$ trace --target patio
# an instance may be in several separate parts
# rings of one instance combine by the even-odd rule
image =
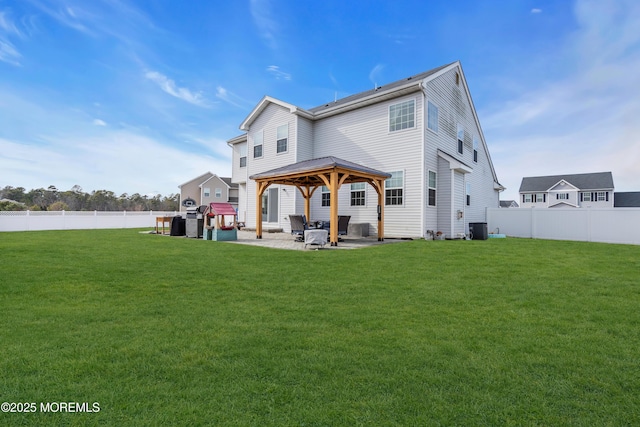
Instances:
[[[304,242],[296,241],[294,236],[289,233],[281,232],[265,232],[262,239],[256,239],[256,235],[254,230],[240,230],[237,234],[238,239],[228,243],[234,243],[272,248],[294,250],[333,250],[356,249],[385,244],[391,244],[405,241],[407,240],[387,238],[383,241],[378,241],[377,236],[369,237],[356,237],[344,236],[339,246],[331,246],[328,241],[323,249],[315,245],[309,245],[305,248]]]

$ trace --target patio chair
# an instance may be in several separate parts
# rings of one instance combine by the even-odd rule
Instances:
[[[309,229],[306,219],[305,215],[289,215],[290,222],[291,226],[291,234],[296,236],[296,241],[304,241],[304,230]]]
[[[346,236],[348,232],[348,225],[350,220],[350,216],[338,216],[338,236]],[[338,241],[341,241],[340,237]]]

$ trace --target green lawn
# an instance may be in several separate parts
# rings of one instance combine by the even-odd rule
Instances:
[[[36,402],[38,413],[0,413],[0,425],[180,425],[279,426],[534,425],[549,426],[640,425],[640,246],[517,239],[492,239],[485,241],[414,241],[355,250],[287,251],[217,242],[139,234],[137,229],[0,233],[0,402]],[[98,402],[99,413],[41,413],[40,402]]]

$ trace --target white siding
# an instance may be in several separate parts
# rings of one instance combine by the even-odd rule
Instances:
[[[421,232],[422,174],[421,130],[423,126],[422,99],[420,92],[415,93],[335,116],[316,122],[314,132],[314,157],[334,156],[385,172],[404,171],[403,206],[385,206],[385,235],[390,236],[420,236]],[[351,222],[369,222],[371,234],[377,232],[377,194],[373,188],[367,186],[366,208],[350,206],[350,186],[345,184],[339,194],[339,215],[352,215]],[[415,127],[389,133],[389,106],[406,100],[415,100]],[[312,215],[321,219],[329,217],[329,208],[321,206],[321,198],[314,195]]]
[[[241,153],[245,153],[247,157],[247,163],[248,161],[249,151],[247,142],[234,144],[232,154],[232,183],[241,183],[246,182],[248,178],[247,173],[247,167],[240,167],[240,161]]]

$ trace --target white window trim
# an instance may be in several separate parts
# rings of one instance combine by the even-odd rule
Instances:
[[[406,193],[405,189],[406,183],[406,171],[403,169],[398,169],[388,172],[389,173],[398,172],[402,172],[403,176],[402,181],[402,187],[392,187],[389,189],[402,189],[402,203],[393,205],[394,204],[386,204],[386,189],[387,191],[386,179],[384,183],[384,203],[385,209],[391,207],[391,208],[400,207],[405,207]]]
[[[355,208],[366,208],[367,206],[368,195],[367,190],[368,185],[367,184],[363,182],[364,183],[354,183],[350,184],[349,189],[349,206]],[[352,205],[351,202],[351,196],[353,192],[360,192],[360,191],[364,192],[364,204],[362,205]],[[352,187],[353,184],[364,184],[362,189],[357,190],[353,190]]]
[[[427,98],[425,110],[426,108],[426,126],[427,130],[428,130],[435,134],[439,134],[439,108],[438,104],[433,101]],[[431,129],[429,126],[429,106],[430,102],[437,110],[438,115],[437,113],[436,125],[437,129]]]
[[[288,153],[289,149],[289,144],[290,140],[289,135],[289,122],[284,124],[276,127],[276,155],[280,155]],[[278,140],[279,142],[278,135],[278,129],[286,126],[287,130],[287,134],[286,138],[287,142],[287,149],[283,151],[279,152],[278,151]],[[280,138],[283,139],[285,138]]]
[[[456,142],[456,149],[458,154],[463,155],[464,155],[464,133],[465,133],[463,124],[457,123]],[[462,139],[460,138],[460,134],[462,131]]]
[[[259,159],[264,157],[264,130],[262,129],[254,134],[252,140],[252,158],[255,159]],[[262,147],[261,150],[261,156],[255,156],[255,147],[259,145]],[[261,134],[261,142],[260,144],[256,144],[255,140],[255,136],[259,134],[260,136]]]
[[[437,188],[438,176],[437,171],[431,170],[429,169],[427,172],[427,207],[429,208],[433,208],[437,207],[437,195],[438,191]],[[429,204],[429,190],[432,190],[432,188],[435,192],[435,198],[433,206]],[[430,173],[434,173],[435,175],[435,187],[432,187],[428,184],[430,184],[429,177]]]
[[[402,101],[396,101],[388,105],[387,110],[387,134],[396,134],[400,132],[405,132],[417,129],[418,128],[417,111],[417,98],[412,98]],[[390,130],[391,112],[390,114],[391,107],[397,105],[402,104],[408,102],[413,102],[414,106],[413,117],[414,115],[414,126],[403,129],[394,130]]]

